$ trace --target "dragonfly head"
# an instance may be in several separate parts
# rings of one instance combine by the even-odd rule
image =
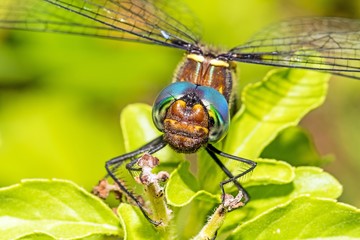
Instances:
[[[229,126],[229,115],[228,104],[224,96],[214,89],[210,87],[196,85],[188,82],[175,82],[163,90],[156,99],[153,109],[153,119],[157,128],[164,133],[164,138],[172,148],[179,152],[190,153],[195,152],[201,147],[210,142],[214,143],[220,140],[225,136]]]

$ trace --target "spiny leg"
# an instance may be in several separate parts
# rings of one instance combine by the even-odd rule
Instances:
[[[257,164],[257,163],[251,160],[239,157],[225,153],[219,150],[210,144],[208,144],[206,148],[206,149],[209,154],[217,164],[229,178],[229,179],[225,180],[220,183],[221,191],[222,189],[222,199],[224,203],[225,194],[224,185],[225,185],[230,182],[233,182],[236,187],[242,194],[244,199],[244,203],[248,202],[250,198],[249,195],[239,182],[237,181],[240,177],[244,176],[250,172],[253,171]],[[238,161],[246,164],[250,167],[249,168],[235,176],[232,174],[220,160],[217,155],[230,159]]]
[[[134,201],[137,206],[138,206],[145,217],[148,221],[155,225],[159,225],[160,223],[151,219],[148,215],[143,206],[139,201],[124,185],[118,178],[115,174],[116,169],[117,169],[126,161],[130,160],[130,163],[125,166],[129,171],[134,170],[139,170],[137,169],[132,169],[132,166],[137,163],[139,154],[146,153],[152,154],[156,152],[165,147],[167,143],[163,141],[163,136],[160,136],[142,147],[134,151],[114,158],[106,162],[105,167],[109,176],[114,180],[121,190],[123,192]]]

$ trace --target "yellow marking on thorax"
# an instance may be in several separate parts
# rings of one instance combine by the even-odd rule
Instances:
[[[225,67],[227,68],[229,67],[229,63],[225,61],[217,59],[211,59],[210,61],[210,65],[215,66],[221,67]]]
[[[223,86],[221,86],[217,89],[222,95],[223,93]]]
[[[222,60],[216,59],[214,58],[209,61],[209,64],[213,66],[224,67],[228,68],[231,65],[227,62]],[[193,60],[197,62],[203,62],[205,61],[205,57],[203,55],[195,54],[189,54],[188,53],[187,58]]]
[[[197,62],[204,62],[205,58],[204,56],[196,54],[188,54],[187,57],[189,59],[191,59]]]

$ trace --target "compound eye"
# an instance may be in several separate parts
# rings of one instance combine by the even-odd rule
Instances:
[[[225,120],[219,111],[212,106],[210,110],[208,110],[209,114],[209,115],[212,120],[213,125],[210,127],[209,138],[209,142],[217,142],[221,140],[226,134],[228,130],[229,126],[229,122]]]
[[[223,95],[216,90],[210,87],[203,86],[199,86],[197,90],[202,92],[201,96],[201,100],[206,107],[209,115],[211,125],[209,128],[209,141],[214,143],[220,141],[226,134],[229,128],[230,118],[229,112],[228,103]]]
[[[155,101],[153,107],[152,115],[154,124],[159,129],[157,130],[163,131],[164,129],[164,122],[167,112],[169,108],[174,102],[182,97],[188,92],[197,87],[193,84],[188,82],[175,82],[168,86],[160,92]]]

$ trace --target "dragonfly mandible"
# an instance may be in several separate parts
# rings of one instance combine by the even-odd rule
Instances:
[[[114,158],[106,162],[106,169],[109,175],[118,185],[140,208],[146,218],[155,224],[139,201],[121,182],[117,175],[117,170],[125,161],[129,162],[125,168],[134,172],[137,159],[143,153],[154,153],[169,145],[177,152],[192,153],[203,147],[229,178],[220,183],[223,197],[225,193],[224,185],[231,182],[243,193],[244,204],[249,200],[249,196],[239,182],[239,178],[251,172],[257,166],[254,161],[227,154],[215,148],[213,144],[225,138],[230,122],[229,106],[233,100],[233,83],[236,79],[235,74],[236,62],[240,62],[293,68],[301,68],[322,71],[355,79],[360,79],[360,20],[340,18],[303,18],[286,21],[275,24],[258,33],[248,41],[229,50],[211,49],[201,43],[196,24],[187,12],[186,7],[179,7],[179,1],[155,0],[3,0],[0,4],[0,28],[45,32],[53,32],[82,35],[157,45],[181,49],[186,53],[185,59],[180,65],[171,84],[159,93],[153,108],[153,118],[155,126],[164,134],[137,150]],[[248,167],[238,175],[233,175],[220,160],[219,156],[244,163]]]

